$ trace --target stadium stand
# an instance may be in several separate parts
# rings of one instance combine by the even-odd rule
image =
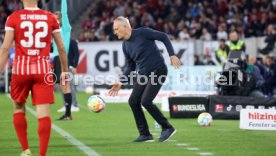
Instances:
[[[263,1],[257,0],[198,0],[194,1],[174,0],[161,1],[155,0],[143,0],[135,1],[111,0],[107,3],[102,1],[94,1],[90,8],[89,7],[90,12],[87,18],[82,23],[82,27],[83,31],[79,34],[79,39],[81,42],[88,41],[111,41],[115,39],[112,33],[112,27],[111,20],[121,15],[128,17],[133,28],[144,26],[149,27],[166,32],[170,37],[171,39],[180,40],[191,39],[214,40],[223,38],[226,39],[229,32],[236,29],[241,37],[244,38],[264,36],[266,32],[266,28],[271,24],[275,26],[276,22],[276,1],[264,0]]]
[[[137,1],[111,0],[107,3],[103,1],[90,1],[91,5],[88,9],[89,12],[88,16],[81,21],[75,22],[77,23],[82,22],[82,30],[79,34],[78,38],[80,42],[89,41],[111,41],[117,39],[113,36],[112,27],[112,20],[120,15],[127,16],[129,19],[133,28],[136,28],[142,26],[150,27],[168,33],[171,39],[180,40],[196,39],[207,40],[227,39],[227,35],[231,30],[236,29],[241,37],[242,38],[257,37],[267,35],[266,29],[271,23],[275,28],[276,22],[276,1],[264,0],[210,0],[206,1],[200,0],[193,1],[175,0],[160,1],[156,0],[141,0]],[[0,29],[2,32],[7,18],[7,17],[11,12],[22,8],[22,4],[17,0],[0,0]],[[4,37],[1,33],[0,40]]]

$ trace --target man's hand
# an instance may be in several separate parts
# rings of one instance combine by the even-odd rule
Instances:
[[[111,89],[110,89],[108,93],[110,95],[108,96],[113,96],[113,97],[118,95],[119,90],[121,89],[122,83],[120,82],[116,82],[118,83],[113,84]]]
[[[69,73],[67,72],[62,72],[60,78],[60,87],[62,91],[64,94],[69,93],[71,92],[70,87],[70,80]]]
[[[170,58],[171,62],[175,69],[178,69],[181,65],[181,63],[178,57],[174,55],[172,56],[170,56]]]
[[[77,73],[77,69],[73,67],[71,69],[72,74],[75,75]]]

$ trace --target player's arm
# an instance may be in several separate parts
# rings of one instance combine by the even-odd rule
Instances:
[[[68,11],[67,11],[68,9],[67,4],[67,0],[62,0],[61,5],[62,22],[62,30],[66,32],[67,34],[68,32],[70,37],[71,27],[68,15]]]
[[[55,42],[57,46],[58,51],[61,64],[61,71],[64,72],[68,72],[68,63],[66,53],[65,47],[63,43],[62,38],[59,32],[55,32],[57,33],[53,33],[53,37]]]
[[[71,31],[71,27],[67,11],[68,10],[67,7],[67,0],[62,0],[61,5],[61,11],[62,19],[61,17],[62,23],[62,28],[61,26],[62,31],[61,31],[64,44],[66,52],[67,52],[68,55],[69,51],[70,43]]]
[[[176,68],[179,68],[181,64],[181,63],[178,57],[175,55],[173,47],[171,42],[167,34],[166,33],[151,29],[147,28],[143,29],[142,30],[143,37],[144,36],[148,39],[153,40],[157,40],[163,42],[166,47],[167,50],[169,54],[172,65]]]
[[[0,71],[1,73],[8,59],[9,55],[9,51],[12,44],[14,40],[14,32],[15,31],[10,30],[6,31],[4,40],[0,50]]]
[[[70,93],[70,78],[68,72],[68,62],[65,48],[63,43],[62,38],[60,34],[60,32],[55,32],[54,34],[53,32],[53,37],[57,46],[58,51],[61,64],[61,71],[62,71],[60,79],[61,79],[60,82],[62,92],[66,94],[66,93]]]

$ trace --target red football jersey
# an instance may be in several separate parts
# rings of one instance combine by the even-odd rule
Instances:
[[[15,43],[15,56],[13,66],[13,74],[29,75],[30,74],[44,74],[49,72],[50,70],[49,56],[51,47],[52,37],[52,33],[60,32],[60,27],[58,23],[57,19],[55,15],[47,11],[36,8],[25,8],[25,9],[17,11],[10,15],[7,20],[5,30],[10,30],[14,31]]]

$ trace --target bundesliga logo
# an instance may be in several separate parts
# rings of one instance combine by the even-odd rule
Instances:
[[[216,104],[215,107],[215,112],[223,112],[224,108],[224,105],[222,104]]]

